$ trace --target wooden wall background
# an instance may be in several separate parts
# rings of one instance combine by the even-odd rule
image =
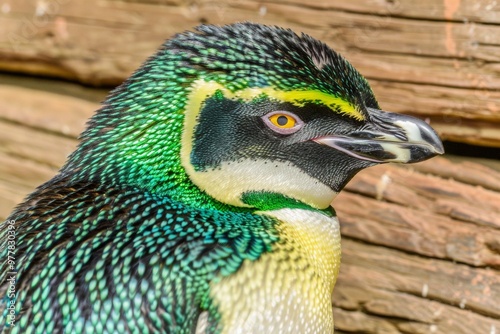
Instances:
[[[39,184],[53,176],[77,143],[76,138],[108,89],[120,83],[169,36],[202,23],[228,23],[238,21],[252,21],[282,26],[305,32],[324,41],[347,57],[370,80],[383,109],[412,114],[428,119],[445,140],[500,148],[500,4],[492,0],[327,0],[310,2],[295,0],[221,0],[217,1],[199,0],[5,0],[0,2],[0,185],[0,218],[4,219],[16,203]],[[333,302],[338,333],[500,333],[500,172],[497,155],[487,165],[446,157],[407,167],[389,165],[373,168],[360,173],[333,203],[341,219],[343,237],[343,263]],[[39,77],[54,77],[60,81],[46,81]]]

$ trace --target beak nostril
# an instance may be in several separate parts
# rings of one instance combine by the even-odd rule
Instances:
[[[361,139],[376,139],[380,137],[380,134],[378,134],[368,131],[360,131],[355,133],[355,137]]]

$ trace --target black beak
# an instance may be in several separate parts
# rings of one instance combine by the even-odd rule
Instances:
[[[360,159],[378,163],[390,162],[411,163],[422,161],[430,158],[436,155],[445,153],[441,140],[433,129],[425,122],[421,120],[410,116],[382,111],[375,109],[369,109],[370,121],[362,130],[352,133],[347,136],[327,136],[314,139],[315,142],[328,146]]]

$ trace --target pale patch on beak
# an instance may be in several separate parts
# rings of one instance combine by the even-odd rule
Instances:
[[[430,158],[436,155],[443,154],[444,150],[441,140],[433,129],[425,122],[421,120],[410,116],[386,112],[375,109],[369,109],[371,124],[367,129],[344,136],[326,136],[313,139],[317,143],[331,147],[359,159],[377,163],[393,162],[406,163],[412,163],[422,161]]]

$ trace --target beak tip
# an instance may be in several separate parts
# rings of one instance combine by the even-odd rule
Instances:
[[[358,159],[368,161],[374,163],[384,163],[388,162],[403,163],[417,163],[445,153],[444,147],[442,141],[436,132],[429,124],[422,120],[414,117],[400,114],[396,114],[374,109],[370,109],[373,124],[372,129],[368,130],[364,129],[358,133],[354,132],[348,136],[327,136],[314,139],[316,143],[325,145]],[[359,135],[361,132],[363,136]]]
[[[444,147],[441,141],[440,141],[438,146],[436,146],[436,151],[437,155],[443,155],[445,152]]]
[[[424,161],[439,155],[443,155],[445,152],[443,144],[441,140],[437,134],[433,130],[433,135],[428,137],[426,141],[416,141],[412,143],[408,143],[410,147],[413,147],[413,150],[411,150],[413,153],[411,159],[406,163],[411,163]]]
[[[445,152],[443,143],[439,136],[431,126],[426,123],[421,128],[422,134],[425,134],[427,145],[428,145],[432,148],[431,153],[430,151],[431,155],[429,158],[437,155],[443,155]]]

